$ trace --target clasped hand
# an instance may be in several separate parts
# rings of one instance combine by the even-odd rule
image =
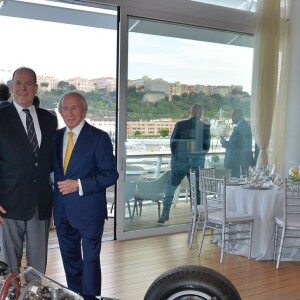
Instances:
[[[78,181],[76,180],[66,179],[68,180],[62,181],[57,182],[58,188],[60,192],[64,195],[75,192],[77,189],[77,185]]]

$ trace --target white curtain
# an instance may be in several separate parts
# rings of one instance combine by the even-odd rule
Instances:
[[[285,123],[286,119],[288,73],[290,58],[290,30],[291,0],[258,0],[257,5],[257,18],[255,38],[252,89],[251,114],[253,135],[260,149],[257,165],[261,169],[265,164],[274,165],[279,175],[284,176],[283,172],[284,146]]]
[[[252,79],[251,108],[251,123],[253,136],[260,150],[257,162],[257,167],[261,168],[268,163],[268,154],[267,152],[269,144],[276,100],[278,76],[279,48],[280,26],[280,0],[257,0],[257,15],[254,45],[253,72]]]
[[[282,176],[287,176],[284,173],[284,156],[285,142],[284,144],[286,130],[285,129],[288,94],[288,77],[290,61],[290,43],[291,11],[291,0],[281,0],[281,8],[279,48],[279,68],[278,85],[276,98],[276,102],[273,120],[271,135],[269,146],[269,164],[276,166],[277,173]]]

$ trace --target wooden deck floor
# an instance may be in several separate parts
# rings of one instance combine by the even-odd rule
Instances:
[[[225,254],[223,265],[219,263],[220,253],[220,248],[206,240],[201,257],[197,257],[197,247],[195,243],[193,249],[189,249],[186,242],[187,235],[183,233],[153,237],[125,241],[103,241],[101,256],[103,280],[102,295],[123,300],[142,300],[148,288],[155,278],[165,271],[176,266],[189,264],[196,265],[202,265],[213,269],[225,275],[237,288],[243,300],[295,300],[300,299],[300,262],[282,262],[280,270],[276,270],[274,261],[258,261],[244,257]],[[46,275],[61,283],[66,285],[65,278],[58,247],[49,250],[49,257]]]
[[[201,256],[197,257],[197,240],[194,244],[192,249],[188,249],[186,233],[157,236],[125,241],[112,241],[113,233],[113,217],[106,224],[106,232],[102,246],[101,258],[102,268],[102,292],[103,296],[124,300],[142,300],[149,286],[160,274],[174,267],[182,265],[202,265],[213,269],[224,275],[235,285],[243,300],[300,300],[300,262],[282,262],[280,269],[276,270],[274,261],[263,261],[249,260],[245,257],[225,254],[223,264],[219,264],[220,254],[220,249],[217,245],[211,244],[208,237],[205,243]],[[62,264],[55,231],[51,231],[49,241],[49,251],[46,275],[66,286],[65,276]],[[156,224],[157,210],[156,206],[150,207],[145,206],[142,216],[136,217],[133,221],[128,220],[130,226],[138,228],[147,221],[147,227]],[[183,205],[179,205],[172,209],[172,216],[175,220],[180,216],[186,219],[187,208]]]

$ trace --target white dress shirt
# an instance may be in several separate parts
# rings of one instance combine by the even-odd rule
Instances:
[[[68,142],[68,137],[69,139],[68,133],[71,131],[74,133],[73,138],[73,148],[74,148],[77,141],[79,135],[85,123],[85,120],[82,120],[76,127],[71,130],[68,127],[66,127],[66,128],[63,139],[63,156],[62,161],[64,161],[65,154]],[[79,195],[81,196],[83,195],[83,191],[80,179],[76,179],[78,180],[79,188]]]
[[[36,111],[35,107],[32,105],[28,108],[32,117],[36,134],[39,147],[40,147],[42,137],[40,128]],[[14,101],[11,103],[13,103],[18,112],[23,125],[26,132],[27,133],[26,117],[26,113],[22,110],[25,109]]]

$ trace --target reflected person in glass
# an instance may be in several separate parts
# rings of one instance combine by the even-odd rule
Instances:
[[[8,85],[4,84],[0,84],[0,109],[6,106],[10,105],[9,99],[11,95],[11,93],[10,93]]]
[[[235,126],[231,135],[228,141],[223,137],[220,137],[220,141],[223,148],[226,148],[224,163],[225,169],[231,169],[231,176],[233,177],[240,178],[241,175],[247,175],[249,167],[255,165],[252,150],[252,134],[250,124],[244,119],[243,113],[241,109],[235,108],[232,112],[232,122]]]
[[[209,150],[211,137],[210,130],[210,125],[205,123],[201,119],[203,110],[201,104],[193,104],[190,109],[190,115],[189,119],[184,120],[177,122],[170,139],[170,146],[172,155],[171,160],[171,169],[169,181],[163,201],[163,211],[158,223],[163,223],[169,219],[170,210],[175,191],[185,176],[189,179],[190,174],[190,170],[195,170],[198,175],[199,171],[199,167],[204,168],[205,156]],[[200,199],[197,200],[200,204]]]

